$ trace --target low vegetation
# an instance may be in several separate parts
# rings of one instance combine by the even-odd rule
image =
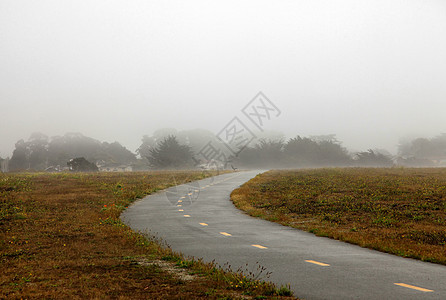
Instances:
[[[446,264],[446,169],[441,168],[421,169],[391,168],[371,168],[367,169],[353,168],[333,168],[331,169],[322,169],[283,171],[272,171],[259,175],[232,193],[231,197],[236,206],[253,216],[311,232],[317,235],[337,239],[365,247],[403,256],[442,264]]]
[[[143,235],[135,233],[120,221],[119,215],[132,201],[172,185],[203,178],[212,174],[200,172],[152,172],[148,173],[108,173],[46,174],[40,173],[0,174],[0,298],[17,299],[42,298],[46,299],[115,298],[123,299],[210,298],[279,298],[291,294],[287,288],[276,288],[273,284],[255,279],[250,275],[185,257],[161,246],[159,242],[146,239]]]

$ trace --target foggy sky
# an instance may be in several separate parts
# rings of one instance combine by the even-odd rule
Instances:
[[[261,90],[282,112],[280,116],[267,124],[265,129],[280,130],[290,137],[335,133],[344,146],[352,150],[365,150],[369,148],[385,148],[395,153],[399,138],[423,136],[431,137],[446,131],[446,1],[384,0],[230,1],[35,1],[1,0],[0,5],[0,157],[10,156],[17,140],[38,131],[51,136],[75,131],[102,141],[119,141],[133,152],[139,146],[141,137],[163,127],[182,129],[205,128],[217,133]]]

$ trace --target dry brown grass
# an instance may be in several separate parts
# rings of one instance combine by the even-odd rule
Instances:
[[[135,199],[175,184],[203,178],[208,175],[201,172],[152,172],[148,173],[36,174],[0,174],[0,298],[17,299],[21,298],[76,299],[84,298],[155,299],[240,297],[244,294],[252,295],[277,294],[277,290],[269,283],[254,282],[242,289],[231,286],[231,279],[238,278],[238,274],[215,269],[212,265],[188,260],[133,232],[119,221],[119,213]],[[188,280],[156,263],[147,263],[165,258],[176,268],[180,267],[195,275],[193,280]]]
[[[415,258],[438,263],[446,264],[446,169],[407,169],[403,168],[371,169],[349,168],[345,169],[323,169],[288,171],[271,171],[256,177],[232,193],[231,197],[236,206],[251,215],[314,233],[320,236],[324,236],[345,241],[362,246],[402,256]]]

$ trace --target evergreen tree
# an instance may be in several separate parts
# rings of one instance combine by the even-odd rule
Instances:
[[[176,137],[171,135],[167,137],[163,140],[155,147],[149,150],[150,155],[146,157],[149,161],[152,168],[159,169],[174,169],[189,168],[193,166],[193,162],[192,160],[193,154],[189,146],[180,144],[177,140]]]

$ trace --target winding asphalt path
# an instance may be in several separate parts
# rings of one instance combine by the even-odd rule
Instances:
[[[258,263],[272,273],[268,279],[278,284],[290,284],[296,296],[307,299],[446,299],[446,267],[439,265],[394,256],[325,238],[317,237],[312,234],[248,216],[237,210],[229,200],[230,192],[259,173],[259,171],[250,171],[227,174],[168,189],[140,200],[126,210],[121,217],[132,229],[162,238],[176,251],[208,261],[214,260],[221,265],[229,263],[233,269],[246,266],[256,274]]]

